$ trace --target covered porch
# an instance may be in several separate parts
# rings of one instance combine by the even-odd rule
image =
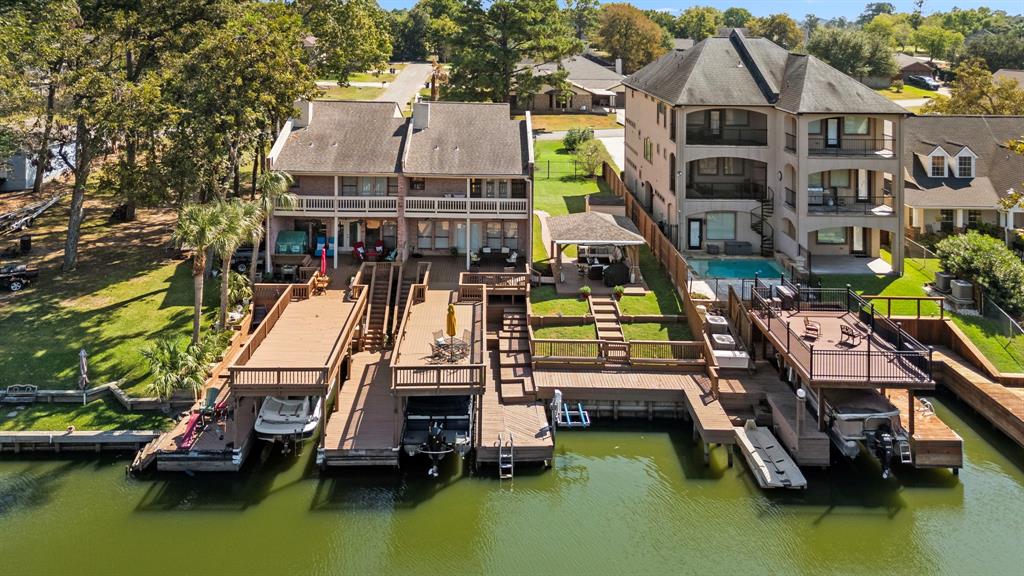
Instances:
[[[639,266],[639,248],[647,243],[631,220],[625,217],[596,212],[585,212],[547,218],[547,222],[550,238],[550,253],[554,255],[552,263],[556,292],[566,294],[575,294],[584,286],[589,286],[593,294],[611,294],[616,286],[623,286],[629,294],[645,294],[646,288]],[[577,255],[575,259],[564,254],[569,246],[577,246]]]

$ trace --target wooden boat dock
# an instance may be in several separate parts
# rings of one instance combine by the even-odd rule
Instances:
[[[158,431],[144,431],[123,430],[119,431],[12,431],[0,433],[0,452],[10,452],[14,453],[48,451],[58,453],[66,451],[133,451],[154,440],[162,434]]]
[[[960,355],[945,347],[937,347],[934,355],[938,368],[937,377],[942,384],[1020,446],[1024,447],[1024,388],[1007,386],[994,381],[972,366]]]
[[[494,378],[489,376],[485,390],[478,403],[477,420],[476,457],[479,464],[497,464],[499,460],[499,440],[511,437],[515,462],[550,463],[554,454],[554,438],[545,411],[545,403],[538,401],[516,404],[502,402],[497,383]],[[496,363],[497,352],[491,351],[492,365]]]
[[[349,376],[342,385],[326,425],[323,442],[318,450],[317,464],[328,466],[398,466],[401,428],[401,418],[395,398],[390,394],[390,354],[359,352],[352,356]]]
[[[936,467],[957,470],[963,467],[963,439],[944,423],[930,410],[922,402],[920,398],[914,398],[914,413],[911,417],[909,410],[908,391],[893,389],[884,392],[891,403],[899,408],[902,426],[908,430],[910,417],[914,420],[913,433],[910,438],[914,466],[920,468]]]

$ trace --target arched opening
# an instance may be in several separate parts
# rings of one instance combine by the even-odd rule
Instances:
[[[693,199],[720,200],[760,200],[764,198],[767,185],[767,163],[738,157],[712,157],[689,162],[687,166],[687,178],[686,197]]]
[[[807,201],[808,213],[815,214],[858,214],[882,216],[894,216],[893,201],[890,188],[886,183],[885,174],[881,171],[861,169],[839,169],[812,173],[808,175]]]
[[[687,145],[766,146],[768,141],[767,114],[739,108],[722,108],[702,110],[688,113],[686,119]]]
[[[887,229],[844,225],[837,222],[834,226],[819,225],[808,231],[804,240],[804,245],[810,255],[810,267],[815,274],[887,274],[892,272],[892,256],[883,244],[883,236],[887,236]]]

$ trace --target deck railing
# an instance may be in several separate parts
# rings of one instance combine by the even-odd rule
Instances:
[[[395,215],[397,208],[397,197],[391,196],[320,196],[298,195],[294,204],[290,206],[278,201],[275,211],[280,214],[325,214],[332,215],[336,214],[357,215]]]
[[[470,285],[479,284],[486,285],[488,290],[500,293],[519,292],[525,292],[530,280],[530,274],[523,272],[461,272],[459,281],[460,285]]]
[[[894,142],[893,137],[854,137],[846,136],[839,138],[831,138],[817,136],[808,138],[808,154],[814,156],[893,156]]]
[[[630,341],[625,343],[620,341],[596,340],[543,339],[531,338],[530,345],[533,362],[541,364],[603,364],[609,360],[636,365],[703,365],[705,361],[701,341]]]
[[[527,215],[529,208],[529,200],[525,198],[447,198],[425,197],[406,197],[404,203],[406,216],[435,215],[455,215],[464,216],[468,214],[506,215]]]

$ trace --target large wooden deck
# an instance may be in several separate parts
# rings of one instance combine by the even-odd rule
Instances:
[[[400,426],[401,416],[398,412],[395,398],[390,393],[389,358],[379,353],[362,352],[352,356],[350,376],[341,387],[333,410],[329,415],[320,452],[317,461],[326,466],[363,466],[378,465],[397,466],[399,461]]]
[[[915,398],[914,407],[914,432],[911,436],[910,441],[914,465],[921,468],[928,467],[963,468],[963,442],[960,436],[939,419],[935,414],[926,409],[919,398]],[[902,428],[909,430],[909,410],[908,393],[904,390],[886,390],[886,397],[900,410]]]
[[[597,401],[658,403],[671,403],[683,406],[692,418],[696,429],[706,443],[735,444],[735,434],[733,424],[718,401],[712,398],[710,390],[691,375],[662,371],[644,371],[632,369],[612,369],[585,371],[538,369],[533,374],[539,398],[552,399],[555,389],[561,390],[564,401],[586,403]]]
[[[513,440],[515,462],[550,462],[554,452],[554,441],[546,415],[543,401],[526,404],[501,404],[496,381],[489,376],[484,393],[481,397],[477,417],[477,461],[481,463],[498,463],[498,435],[511,436]],[[492,355],[498,354],[492,351]]]
[[[326,366],[345,329],[355,303],[344,298],[345,292],[341,290],[328,290],[325,294],[290,303],[265,339],[244,365],[251,368],[290,368]]]

